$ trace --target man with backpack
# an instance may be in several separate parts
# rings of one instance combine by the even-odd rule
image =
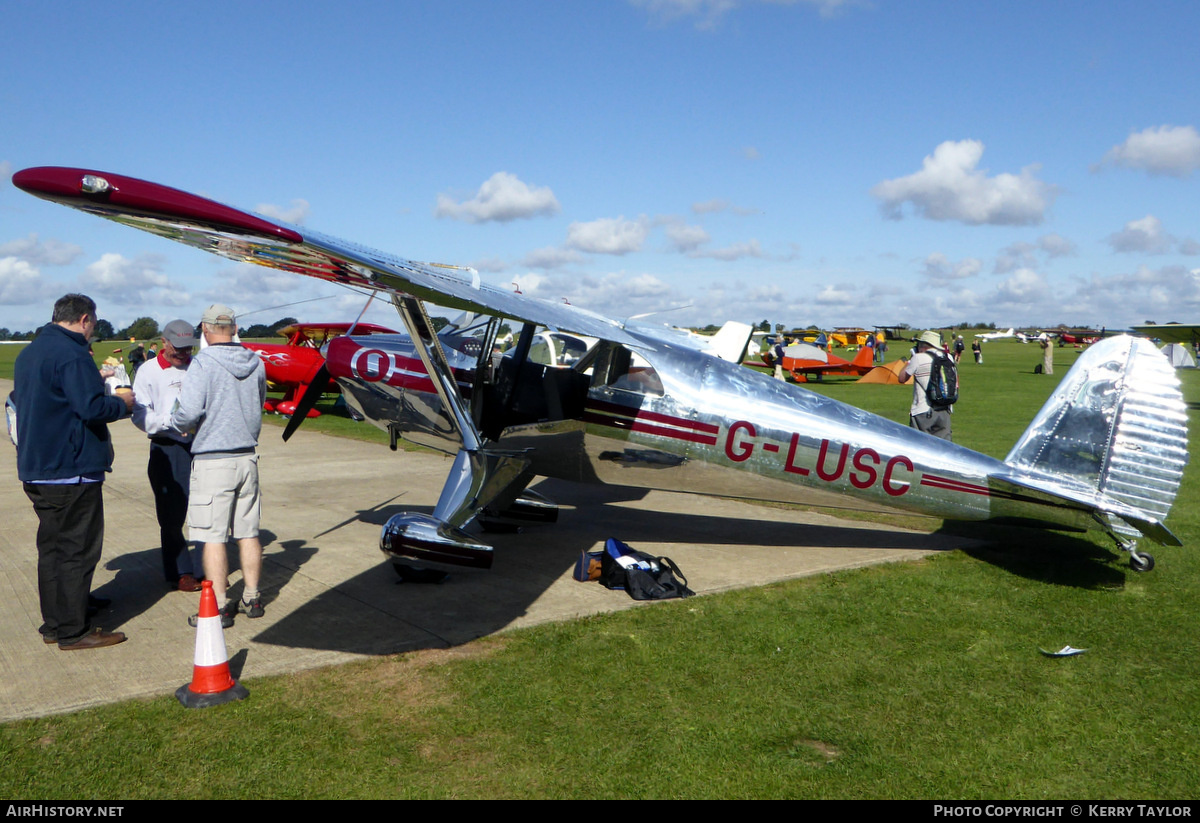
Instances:
[[[951,409],[957,398],[957,374],[953,361],[944,349],[940,335],[933,331],[926,331],[918,335],[916,352],[898,375],[901,382],[912,376],[914,386],[912,403],[910,409],[910,425],[926,433],[952,442]]]

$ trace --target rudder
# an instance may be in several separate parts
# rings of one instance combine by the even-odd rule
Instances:
[[[1041,475],[1058,484],[1113,499],[1144,514],[1147,521],[1162,523],[1176,498],[1188,457],[1187,409],[1176,373],[1167,359],[1148,340],[1122,335],[1093,344],[1077,361],[1004,461],[1007,465],[1026,473]],[[1144,531],[1119,516],[1109,513],[1106,520],[1111,531],[1126,537],[1139,537]]]

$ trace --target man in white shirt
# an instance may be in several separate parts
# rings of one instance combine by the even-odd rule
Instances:
[[[910,409],[910,425],[926,433],[952,442],[951,411],[950,407],[935,409],[929,405],[926,394],[933,363],[933,350],[945,354],[940,334],[933,331],[926,331],[917,337],[917,351],[902,369],[898,376],[901,382],[906,381],[909,376],[913,376],[913,397]]]
[[[171,424],[171,416],[177,406],[183,379],[191,360],[196,340],[192,325],[180,319],[167,323],[162,332],[162,347],[155,357],[146,361],[137,371],[135,379],[136,401],[132,417],[136,426],[150,437],[148,475],[154,495],[160,530],[164,576],[170,588],[186,592],[199,591],[200,584],[183,530],[188,510],[192,434],[180,431]]]

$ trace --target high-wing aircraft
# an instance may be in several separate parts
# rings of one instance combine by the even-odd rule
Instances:
[[[296,323],[279,330],[279,334],[287,339],[286,344],[242,343],[248,348],[256,352],[263,361],[269,386],[274,391],[284,391],[283,399],[268,398],[264,403],[264,410],[292,416],[297,404],[319,373],[324,362],[322,347],[331,339],[352,330],[358,335],[381,333],[397,333],[393,329],[366,323]],[[341,389],[325,375],[322,392],[335,392]],[[320,414],[315,408],[309,408],[307,417],[316,417]]]
[[[493,550],[465,527],[553,521],[558,510],[526,487],[538,476],[726,496],[745,492],[737,473],[754,474],[754,498],[819,505],[892,508],[951,519],[1005,523],[1078,531],[1099,529],[1112,537],[1137,571],[1152,568],[1153,558],[1137,549],[1137,539],[1180,545],[1165,525],[1187,462],[1187,408],[1174,370],[1148,340],[1115,336],[1087,348],[1004,460],[992,458],[706,354],[680,334],[604,317],[570,305],[540,301],[487,284],[471,269],[408,261],[135,178],[81,169],[42,166],[13,174],[13,184],[32,194],[242,262],[254,263],[388,295],[403,319],[408,335],[338,336],[327,347],[326,367],[354,408],[389,433],[455,455],[449,477],[433,513],[407,512],[393,516],[382,529],[381,549],[391,557],[487,567]],[[533,363],[527,355],[539,327],[596,338],[598,343],[567,369]],[[446,341],[432,332],[424,302],[481,314],[478,340],[469,348],[460,336]],[[504,319],[522,327],[511,356],[492,358],[492,341]],[[284,436],[301,423],[315,387],[303,399]]]
[[[1200,351],[1200,324],[1167,323],[1159,325],[1144,325],[1132,326],[1133,330],[1150,338],[1160,340],[1164,343],[1172,343],[1191,344],[1195,350]]]

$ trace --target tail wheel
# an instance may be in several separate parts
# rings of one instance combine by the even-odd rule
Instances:
[[[1152,555],[1145,553],[1132,552],[1130,558],[1130,566],[1134,571],[1143,572],[1147,572],[1153,569],[1155,565],[1155,561]]]

